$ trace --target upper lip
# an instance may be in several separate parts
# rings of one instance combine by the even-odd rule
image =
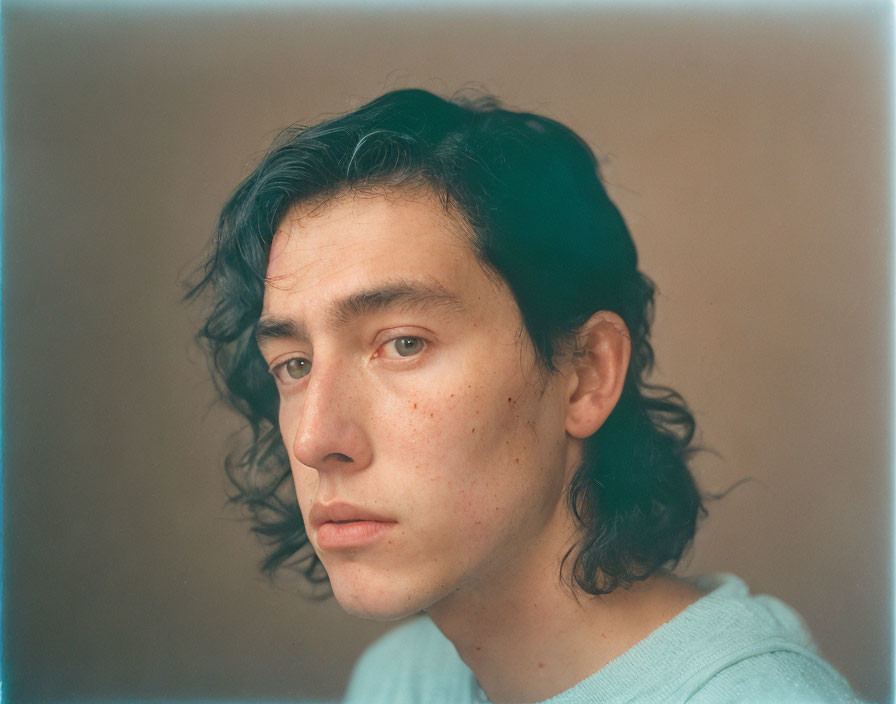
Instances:
[[[332,522],[361,521],[395,522],[393,520],[368,509],[343,502],[333,502],[328,504],[316,503],[312,506],[309,515],[309,522],[314,528],[318,528],[325,523]]]

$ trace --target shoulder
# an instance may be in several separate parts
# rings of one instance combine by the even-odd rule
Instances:
[[[472,701],[475,681],[471,672],[461,660],[450,641],[446,639],[428,617],[419,617],[389,632],[373,643],[364,653],[355,666],[343,704],[399,704],[423,702],[459,702]]]
[[[744,582],[730,574],[704,578],[701,586],[713,590],[694,605],[697,617],[691,624],[703,643],[703,666],[690,683],[692,691],[687,701],[697,704],[728,702],[760,703],[783,701],[803,703],[828,702],[858,702],[849,685],[835,669],[821,658],[804,622],[798,613],[776,598],[764,595],[752,596]]]
[[[642,641],[569,692],[569,698],[556,698],[556,704],[589,701],[664,704],[767,704],[774,702],[792,702],[799,704],[827,702],[854,703],[858,701],[846,681],[820,657],[803,621],[797,612],[773,597],[752,595],[744,582],[733,575],[719,575],[698,579],[696,587],[705,594]]]
[[[756,655],[752,655],[725,667],[709,679],[687,701],[691,704],[769,704],[785,701],[797,704],[860,704],[859,700],[844,679],[824,661],[795,652],[783,651],[774,651]]]

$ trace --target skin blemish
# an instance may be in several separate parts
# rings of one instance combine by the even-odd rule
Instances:
[[[520,461],[519,458],[515,458],[515,461],[518,465]]]
[[[471,431],[471,433],[475,433],[476,428],[474,426]]]
[[[538,668],[545,668],[544,663],[538,663]]]
[[[417,409],[417,405],[416,401],[413,405],[413,408],[416,409]]]

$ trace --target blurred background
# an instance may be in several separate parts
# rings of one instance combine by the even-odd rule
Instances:
[[[5,0],[1,9],[4,38],[4,301],[5,349],[3,692],[8,703],[116,699],[300,700],[340,696],[356,655],[388,626],[345,617],[334,603],[307,601],[298,580],[286,574],[271,584],[256,571],[262,552],[238,513],[227,507],[222,462],[240,422],[219,406],[192,336],[200,313],[181,304],[182,282],[199,262],[223,201],[255,164],[280,128],[352,109],[389,89],[416,85],[447,95],[462,88],[493,92],[512,107],[543,113],[570,125],[588,140],[602,160],[609,189],[628,220],[647,272],[660,286],[655,336],[659,380],[678,388],[696,412],[702,444],[714,449],[694,462],[703,489],[719,492],[745,476],[755,478],[711,506],[683,574],[734,571],[756,591],[775,594],[802,612],[825,655],[864,697],[884,702],[892,696],[890,520],[891,257],[890,10],[887,2],[677,10],[589,8],[540,10],[525,6],[329,11],[300,4],[273,9],[175,5],[142,10]]]

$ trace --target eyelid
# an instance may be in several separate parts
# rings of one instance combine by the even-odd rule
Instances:
[[[274,378],[275,382],[279,385],[293,385],[301,383],[309,376],[311,370],[302,377],[297,379],[287,375],[285,369],[287,364],[294,360],[303,360],[307,362],[311,365],[312,361],[309,356],[297,354],[291,354],[271,363],[268,367],[268,371]]]
[[[394,362],[409,364],[424,355],[433,344],[435,336],[429,331],[415,326],[403,328],[399,327],[381,331],[374,339],[375,350],[371,359],[384,359]],[[298,378],[293,378],[286,373],[286,365],[295,360],[304,360],[313,366],[312,355],[293,352],[278,356],[268,364],[268,371],[273,377],[278,386],[293,386],[303,383],[311,373],[311,367],[305,376]],[[422,341],[422,348],[416,353],[404,356],[397,354],[383,354],[383,347],[403,338],[413,338]]]
[[[401,338],[408,337],[418,338],[431,345],[435,340],[435,335],[427,329],[414,326],[397,326],[388,329],[382,330],[375,336],[373,345],[378,349],[387,343]]]
[[[424,338],[418,336],[406,335],[401,335],[387,341],[378,348],[377,356],[392,360],[409,360],[419,357],[429,346],[429,342]],[[418,340],[421,344],[420,349],[406,355],[401,355],[394,346],[399,340],[409,339]],[[395,355],[384,353],[380,355],[379,350],[391,350],[395,351]]]
[[[422,333],[419,329],[410,330],[391,329],[382,333],[378,338],[379,341],[377,345],[372,359],[380,359],[403,364],[409,364],[417,360],[426,353],[433,343],[432,337]],[[397,354],[397,349],[395,354],[388,354],[384,352],[385,348],[395,342],[405,338],[411,338],[419,340],[422,344],[421,349],[416,353],[404,356]]]

